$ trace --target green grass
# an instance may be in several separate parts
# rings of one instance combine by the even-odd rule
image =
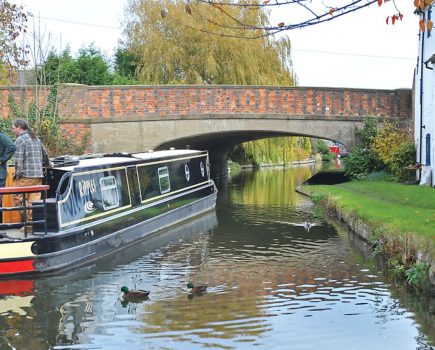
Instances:
[[[322,185],[318,185],[304,186],[303,189],[311,193],[318,192],[327,194],[332,201],[346,213],[356,215],[374,227],[379,226],[385,229],[390,233],[412,233],[424,237],[428,237],[435,238],[435,189],[428,187],[404,185],[392,182],[370,181],[355,181],[332,186]]]

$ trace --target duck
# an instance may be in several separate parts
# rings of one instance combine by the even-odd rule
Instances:
[[[278,223],[286,224],[294,226],[299,226],[304,228],[306,232],[309,232],[312,227],[315,226],[319,226],[319,225],[313,222],[313,223],[306,221],[305,221],[302,223],[297,223],[282,221],[275,221]]]
[[[146,299],[150,293],[150,291],[140,290],[128,290],[130,289],[126,286],[124,286],[120,289],[123,293],[123,299],[127,301],[142,300]]]
[[[188,282],[187,286],[189,295],[190,294],[201,294],[205,292],[206,292],[208,286],[205,284],[197,285],[195,286],[192,282]]]

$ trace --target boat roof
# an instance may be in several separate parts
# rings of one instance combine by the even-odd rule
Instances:
[[[134,158],[150,160],[150,159],[161,158],[171,157],[178,156],[183,156],[190,155],[203,152],[203,151],[196,150],[178,149],[170,149],[172,150],[167,150],[155,151],[139,153],[133,153],[132,155]]]
[[[77,161],[73,164],[63,165],[55,165],[53,168],[65,171],[73,171],[77,168],[83,168],[110,165],[120,165],[124,163],[130,163],[136,160],[145,160],[162,159],[166,158],[170,159],[176,157],[189,156],[202,153],[204,151],[183,149],[169,149],[171,150],[151,151],[140,153],[117,153],[112,155],[108,154],[100,154],[79,156],[69,158]]]

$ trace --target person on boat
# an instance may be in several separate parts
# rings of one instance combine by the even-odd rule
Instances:
[[[43,166],[49,166],[49,159],[48,154],[44,146],[31,129],[30,129],[26,120],[21,118],[16,118],[12,125],[12,130],[16,137],[15,145],[16,149],[14,156],[15,175],[14,176],[14,186],[18,187],[42,185],[44,175],[43,170]],[[33,201],[41,200],[41,193],[37,192],[38,193],[29,193],[26,197],[28,207]],[[23,194],[17,194],[13,196],[14,206],[23,206]],[[32,210],[27,210],[27,221],[32,221]]]
[[[11,139],[7,135],[2,132],[0,132],[0,187],[5,187],[6,180],[7,176],[7,161],[13,156],[16,149],[16,147]],[[0,203],[1,205],[1,200]]]
[[[14,153],[16,148],[13,142],[7,135],[0,131],[0,187],[5,187],[6,183],[7,173],[7,161],[12,157]],[[0,207],[2,207],[2,196],[0,193]],[[0,222],[2,222],[2,215],[0,215]]]

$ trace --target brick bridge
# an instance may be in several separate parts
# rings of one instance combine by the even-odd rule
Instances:
[[[408,129],[413,127],[412,90],[376,90],[333,88],[253,86],[210,86],[206,85],[172,86],[101,86],[65,85],[59,91],[59,104],[62,126],[73,142],[79,142],[88,134],[87,152],[112,152],[125,151],[130,152],[173,147],[209,149],[213,175],[218,176],[226,173],[226,156],[235,145],[245,141],[269,137],[297,135],[328,139],[340,142],[349,148],[355,144],[355,128],[361,127],[364,117],[368,115],[384,119],[400,120]],[[0,87],[0,112],[3,117],[10,115],[8,96],[13,95],[18,105],[27,104],[36,98],[39,105],[44,105],[48,92],[43,88],[36,93],[33,87],[6,87]]]

